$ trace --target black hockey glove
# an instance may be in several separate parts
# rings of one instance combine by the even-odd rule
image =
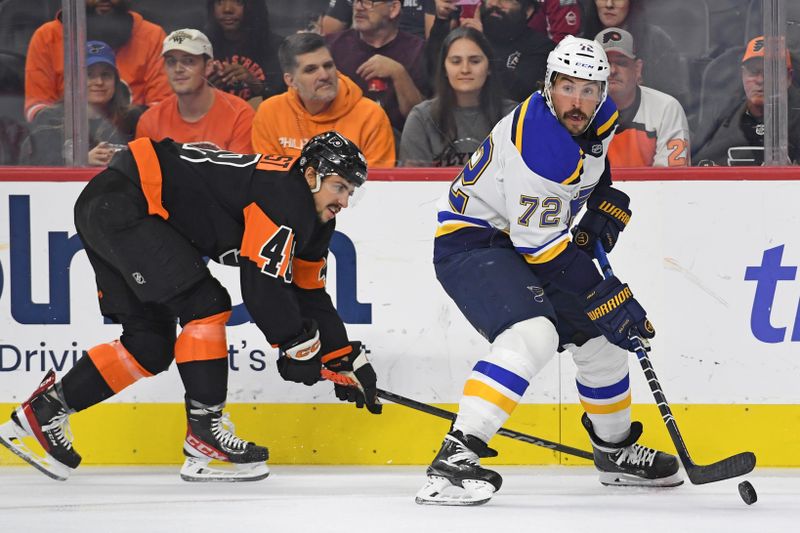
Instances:
[[[286,381],[301,383],[310,386],[321,380],[320,374],[322,366],[319,355],[320,343],[317,323],[312,319],[303,319],[303,332],[295,338],[279,346],[279,356],[277,362],[278,371],[281,377]]]
[[[584,310],[592,321],[610,342],[628,351],[633,351],[642,345],[649,350],[645,343],[640,344],[638,340],[631,340],[631,336],[643,339],[651,339],[656,335],[653,326],[647,318],[645,310],[633,296],[627,284],[622,284],[614,275],[601,282],[583,296],[586,305]]]
[[[629,209],[630,198],[623,192],[613,188],[609,187],[591,195],[587,203],[587,210],[573,231],[573,243],[593,257],[594,242],[599,238],[602,243],[605,252],[610,252],[618,240],[619,234],[625,227],[630,219],[632,213]]]
[[[324,363],[326,368],[338,376],[333,376],[335,396],[341,401],[355,402],[357,408],[367,407],[368,411],[373,414],[380,414],[382,410],[382,405],[377,398],[377,380],[375,372],[366,355],[366,348],[358,341],[352,341],[349,346],[353,349],[350,353],[328,360]]]

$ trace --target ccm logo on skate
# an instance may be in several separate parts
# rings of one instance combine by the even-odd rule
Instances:
[[[33,234],[31,221],[36,218],[36,213],[32,213],[30,195],[8,195],[9,242],[9,264],[0,266],[0,297],[7,286],[10,297],[10,314],[18,324],[71,324],[71,295],[70,286],[70,270],[74,257],[84,248],[69,219],[62,222],[69,231],[49,231],[45,235]],[[357,297],[357,254],[354,242],[343,233],[336,231],[331,240],[330,250],[335,259],[336,307],[345,324],[372,324],[371,304],[358,302]],[[243,303],[234,306],[228,325],[233,326],[251,322],[251,318]],[[40,265],[34,265],[40,254],[33,252],[33,243],[48,243],[46,272]],[[39,294],[48,294],[49,300],[43,302],[41,297],[33,297]],[[141,284],[146,281],[140,274],[135,283]],[[7,279],[2,276],[4,272],[8,273]],[[44,290],[37,286],[44,283]],[[35,270],[37,274],[36,278],[31,274]],[[40,271],[46,273],[43,280]]]
[[[782,257],[784,249],[784,244],[764,251],[760,265],[746,267],[744,280],[749,281],[755,281],[756,285],[751,314],[750,322],[751,330],[756,339],[765,343],[779,343],[784,342],[788,327],[774,327],[771,317],[779,281],[795,281],[797,274],[797,266],[782,266]],[[800,342],[800,302],[798,304],[791,335],[791,342]]]
[[[202,441],[196,438],[193,434],[189,433],[186,439],[188,444],[204,455],[220,461],[228,461],[228,456],[222,453],[218,450],[208,445]]]

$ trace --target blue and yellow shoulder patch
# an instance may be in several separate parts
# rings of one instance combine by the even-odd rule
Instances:
[[[616,105],[610,97],[608,96],[598,111],[598,112],[593,121],[592,127],[595,129],[597,135],[600,140],[604,139],[613,132],[618,121],[619,114]]]
[[[566,185],[578,183],[583,170],[583,152],[568,132],[552,114],[542,95],[537,92],[521,103],[514,112],[512,124],[511,141],[521,155],[528,168],[545,179]]]

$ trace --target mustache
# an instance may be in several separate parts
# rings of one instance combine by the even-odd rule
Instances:
[[[583,120],[588,119],[588,116],[582,112],[576,109],[574,109],[563,113],[562,118],[566,119],[567,118],[572,115],[576,115],[579,118]]]

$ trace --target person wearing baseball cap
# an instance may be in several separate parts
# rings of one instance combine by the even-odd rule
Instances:
[[[86,98],[89,131],[87,163],[92,166],[103,166],[109,163],[114,154],[133,139],[136,124],[143,110],[140,106],[131,106],[131,90],[120,77],[115,53],[109,44],[102,41],[90,40],[85,45],[86,54],[87,84]],[[62,166],[68,161],[68,151],[64,134],[64,102],[60,101],[41,110],[35,115],[31,125],[31,134],[22,147],[21,164]]]
[[[208,79],[214,71],[213,48],[205,34],[198,30],[186,28],[173,31],[164,40],[162,50],[167,77],[174,94],[156,106],[144,113],[137,128],[137,137],[148,137],[158,140],[169,137],[179,142],[201,142],[210,143],[221,149],[244,153],[251,153],[251,126],[255,114],[253,108],[237,96],[218,90],[210,84]]]
[[[711,118],[707,123],[702,125],[705,129],[698,137],[703,141],[692,158],[703,166],[754,166],[762,165],[764,161],[764,65],[765,49],[764,36],[757,36],[748,42],[741,60],[741,75],[744,96],[738,98]],[[788,99],[788,151],[789,159],[793,162],[800,160],[800,92],[791,85],[792,75],[792,63],[788,49],[786,55],[787,71],[785,81]]]
[[[608,157],[613,166],[631,167],[650,166],[687,166],[689,162],[689,129],[686,114],[678,100],[669,94],[641,85],[644,60],[638,57],[633,36],[626,30],[616,27],[609,27],[597,34],[595,40],[601,44],[607,55],[610,68],[608,83],[609,95],[619,110],[618,129],[610,145]]]

